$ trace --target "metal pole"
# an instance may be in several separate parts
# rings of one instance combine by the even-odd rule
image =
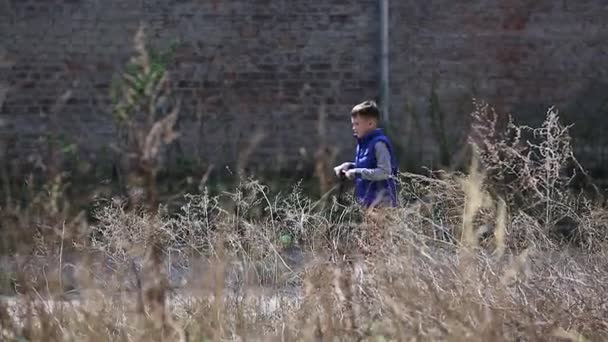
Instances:
[[[379,0],[380,4],[380,41],[381,45],[380,49],[381,53],[380,64],[380,96],[381,108],[384,121],[387,125],[390,121],[390,115],[389,111],[390,105],[389,63],[389,0]]]

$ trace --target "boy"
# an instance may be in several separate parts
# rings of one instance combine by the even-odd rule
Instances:
[[[353,133],[357,140],[357,145],[355,161],[343,163],[333,169],[338,177],[345,177],[355,181],[355,196],[358,202],[365,207],[388,206],[397,206],[395,177],[397,173],[396,161],[391,143],[378,125],[380,118],[380,112],[375,102],[371,101],[366,101],[355,106],[351,112],[351,120]]]

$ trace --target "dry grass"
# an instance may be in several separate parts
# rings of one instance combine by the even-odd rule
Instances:
[[[509,340],[602,341],[608,338],[606,210],[581,195],[570,192],[562,172],[571,157],[566,128],[560,126],[555,113],[550,111],[544,126],[533,131],[537,140],[521,147],[521,134],[514,143],[491,141],[490,135],[479,134],[473,142],[481,163],[473,163],[469,174],[434,173],[430,176],[403,174],[401,190],[402,208],[364,212],[358,208],[341,206],[331,195],[316,202],[304,195],[297,184],[288,194],[269,196],[266,186],[254,180],[245,180],[232,192],[213,197],[206,192],[187,196],[180,212],[127,209],[119,199],[100,203],[92,226],[64,217],[58,205],[62,187],[47,192],[56,202],[41,199],[28,210],[13,211],[12,227],[3,223],[3,232],[46,227],[46,233],[37,235],[32,253],[14,252],[4,266],[12,292],[0,305],[0,332],[3,340],[133,341],[150,340],[185,341],[218,340],[434,340],[467,341]],[[567,213],[571,226],[555,229]],[[521,149],[541,149],[543,154],[523,153]],[[527,192],[522,201],[512,191]],[[516,159],[506,165],[505,157]]]

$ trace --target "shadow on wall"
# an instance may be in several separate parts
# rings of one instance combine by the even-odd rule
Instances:
[[[574,99],[569,105],[565,107],[563,116],[566,123],[573,124],[571,131],[574,138],[573,142],[575,153],[581,162],[591,173],[594,178],[603,179],[608,179],[608,136],[606,133],[608,129],[608,82],[599,80],[592,81],[576,95]]]
[[[401,170],[423,171],[427,166],[436,169],[460,169],[467,166],[463,163],[468,154],[466,139],[469,132],[469,118],[473,108],[472,103],[477,93],[474,86],[467,92],[459,96],[452,96],[442,93],[440,80],[433,78],[428,95],[424,103],[416,105],[408,101],[405,106],[404,115],[393,121],[387,127],[398,154]],[[572,125],[571,131],[575,155],[594,179],[608,179],[608,137],[605,133],[608,129],[608,81],[593,80],[563,107],[557,109],[565,124]],[[540,127],[547,111],[553,104],[539,101],[532,103],[521,103],[514,105],[510,111],[500,114],[512,114],[514,119],[521,124]]]
[[[568,102],[562,107],[556,107],[564,124],[573,126],[570,130],[573,141],[572,142],[575,156],[594,179],[601,180],[608,179],[608,137],[605,133],[608,128],[608,82],[597,80],[590,82]],[[542,124],[543,115],[552,104],[539,102],[530,103],[522,103],[513,107],[512,114],[515,120],[523,124],[538,127]]]
[[[439,169],[458,169],[467,167],[466,162],[467,149],[466,140],[468,134],[469,116],[473,109],[473,100],[476,96],[477,92],[473,85],[470,90],[455,96],[447,96],[440,90],[441,82],[438,77],[433,76],[428,94],[424,102],[419,104],[407,101],[404,108],[404,115],[389,123],[387,128],[391,137],[400,161],[400,170],[421,171],[426,168]]]

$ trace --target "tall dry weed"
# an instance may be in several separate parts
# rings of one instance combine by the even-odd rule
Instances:
[[[160,54],[152,53],[146,43],[145,26],[141,26],[134,38],[134,47],[136,54],[133,58],[123,74],[115,83],[112,90],[112,96],[114,103],[114,117],[117,123],[118,141],[114,146],[119,155],[123,183],[128,187],[127,191],[131,202],[136,207],[142,203],[146,203],[150,210],[156,210],[159,203],[156,180],[158,171],[166,164],[165,158],[167,146],[177,139],[179,135],[175,128],[179,116],[180,106],[172,91],[170,79],[169,66],[171,51]]]

